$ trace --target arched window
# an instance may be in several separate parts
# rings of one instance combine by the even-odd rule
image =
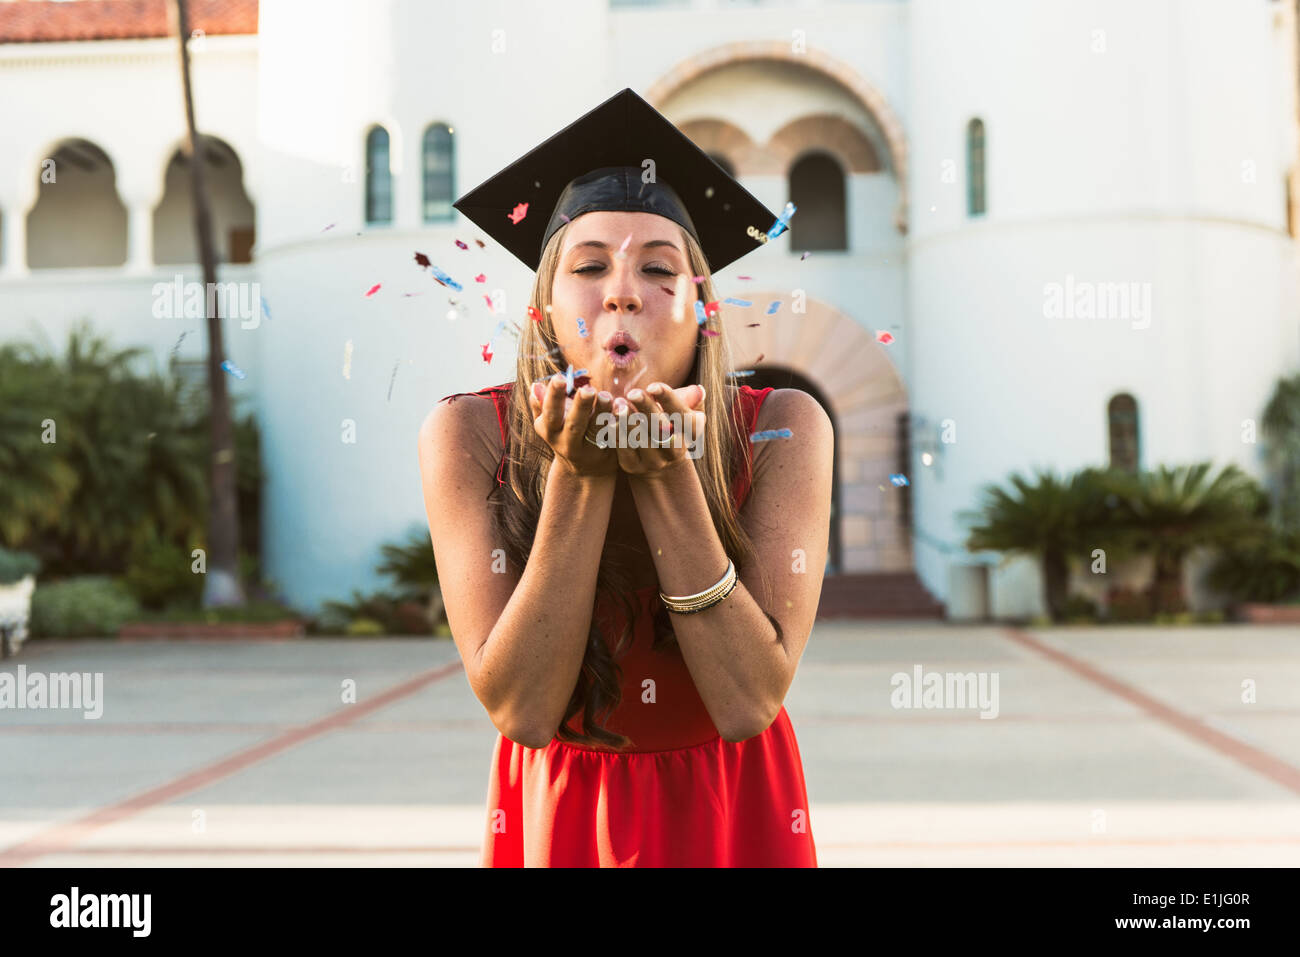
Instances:
[[[983,121],[975,117],[967,125],[967,160],[968,216],[984,215],[986,211],[985,148],[985,131]]]
[[[734,166],[727,157],[719,153],[709,153],[708,156],[716,163],[730,176],[735,177],[735,171]]]
[[[1108,404],[1109,461],[1110,467],[1134,473],[1138,471],[1139,464],[1139,428],[1137,402],[1131,394],[1121,393],[1112,397]]]
[[[426,223],[451,220],[453,216],[452,204],[455,193],[455,179],[453,131],[447,124],[437,123],[429,126],[424,133],[422,146],[423,186],[423,218]]]
[[[794,164],[789,174],[789,196],[797,209],[789,224],[791,248],[801,250],[847,250],[847,244],[845,175],[838,162],[827,154],[818,152],[805,155]]]
[[[367,224],[386,224],[392,222],[392,178],[390,164],[389,134],[383,127],[375,126],[368,131],[366,142],[365,218]]]
[[[126,263],[128,252],[128,213],[117,193],[115,172],[111,158],[95,144],[80,138],[63,141],[48,159],[30,173],[39,181],[38,199],[28,215],[26,224],[27,262],[32,269],[51,268],[120,266]]]

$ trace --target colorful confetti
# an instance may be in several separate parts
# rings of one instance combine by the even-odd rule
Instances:
[[[614,257],[620,261],[626,259],[626,252],[627,248],[630,243],[632,236],[630,233],[625,239]]]
[[[350,339],[345,342],[344,363],[342,372],[344,378],[350,380],[350,367],[353,348],[353,341]]]
[[[529,204],[525,202],[516,205],[511,213],[507,214],[512,223],[516,225],[526,217]]]
[[[755,328],[759,327],[762,323],[750,323],[752,324],[747,324],[747,328]]]
[[[584,369],[575,371],[571,363],[567,367],[565,374],[566,388],[566,395],[572,395],[575,388],[575,378],[588,375],[588,370]]]
[[[490,348],[491,343],[486,343],[481,346],[483,360],[490,364],[493,354]]]
[[[536,322],[541,322],[543,318],[540,312],[533,306],[529,305],[527,308],[527,313],[530,319]]]
[[[332,228],[337,224],[331,223],[324,227],[321,232],[327,231]]]
[[[876,340],[883,344],[888,344],[894,341],[893,335],[887,331],[878,331],[876,335]]]
[[[720,305],[718,301],[714,301],[705,304],[705,308],[706,316],[711,317],[719,315],[720,311]]]
[[[560,214],[562,218],[566,224],[570,223],[572,220],[568,216],[564,214]]]
[[[703,329],[699,331],[701,331],[703,335],[710,337],[715,337],[719,336],[719,333],[715,331],[707,329]]]
[[[706,280],[704,276],[695,276],[691,277],[691,281],[698,285]]]
[[[463,250],[467,250],[469,245],[458,239],[454,240],[456,246]]]
[[[910,484],[905,475],[900,473],[890,475],[890,480],[893,485],[897,487],[907,486]]]
[[[746,281],[752,280],[753,277],[745,275],[735,277],[739,280]]]
[[[373,297],[374,294],[381,288],[381,284],[376,284],[368,289],[363,295],[363,297],[368,298]]]
[[[485,244],[482,240],[476,239],[475,240],[476,244],[481,248],[485,248]]]
[[[391,402],[391,396],[396,374],[400,365],[400,358],[395,364],[390,379],[390,384],[388,390],[387,402]]]
[[[675,296],[675,291],[665,286],[658,287],[667,294],[671,296]]]
[[[694,303],[696,319],[698,325],[702,325],[706,322],[706,318],[704,303],[697,298]]]
[[[727,376],[736,377],[745,377],[755,375],[755,370],[742,370],[738,371],[729,372]]]
[[[726,304],[731,304],[743,307],[749,307],[753,305],[752,301],[744,300],[731,297],[727,297],[722,302]]]
[[[493,301],[490,296],[484,293],[483,297],[488,306],[489,310],[494,310],[494,305]]]
[[[486,283],[486,278],[485,274],[480,274],[475,277],[475,281],[479,283]]]
[[[801,256],[800,261],[804,261],[809,257],[810,253],[809,251],[805,251]]]
[[[764,430],[750,434],[750,441],[755,442],[764,441],[781,438],[788,438],[792,437],[792,431],[786,428],[775,430]]]
[[[269,320],[272,318],[268,303],[263,295],[260,300],[262,311],[265,317]]]
[[[577,320],[578,329],[580,337],[584,338],[588,338],[588,332],[583,318],[579,317]]]
[[[768,315],[774,315],[779,309],[781,304],[781,300],[775,300],[770,303],[766,313]]]
[[[221,364],[221,368],[228,373],[241,380],[246,378],[246,373],[241,370],[238,366],[234,364],[232,360],[226,359]]]
[[[463,291],[463,287],[431,263],[428,267],[435,279],[444,285],[449,287],[457,291]]]
[[[171,351],[171,357],[174,361],[182,340],[190,333],[187,331],[181,333],[181,335]]]
[[[791,202],[787,202],[782,213],[778,216],[776,221],[767,233],[768,239],[774,239],[781,235],[789,226],[788,220],[794,213],[797,207]]]

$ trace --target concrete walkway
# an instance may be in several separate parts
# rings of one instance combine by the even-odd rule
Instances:
[[[1191,628],[1068,628],[1040,631],[909,622],[818,623],[786,703],[799,740],[808,782],[811,826],[822,866],[1300,866],[1300,632],[1292,626],[1202,626]],[[276,642],[152,642],[30,641],[0,672],[103,672],[104,715],[93,721],[72,710],[0,710],[0,864],[24,866],[476,866],[483,832],[488,765],[496,733],[468,686],[455,649],[448,639],[316,639]],[[997,692],[995,717],[981,718],[976,702],[948,699],[944,708],[894,708],[893,675],[913,676],[982,673]],[[355,682],[356,703],[341,700],[348,681]],[[1255,704],[1241,700],[1253,682]]]

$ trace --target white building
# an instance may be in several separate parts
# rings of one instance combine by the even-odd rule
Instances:
[[[1262,475],[1257,446],[1242,442],[1242,420],[1257,418],[1275,381],[1300,364],[1292,193],[1297,157],[1295,4],[1262,0],[880,0],[856,2],[452,2],[448,0],[191,0],[196,122],[222,145],[210,165],[223,282],[257,283],[267,308],[226,323],[226,353],[248,376],[230,383],[256,410],[264,437],[264,570],[300,609],[377,585],[378,548],[424,523],[414,435],[436,398],[512,379],[513,341],[503,336],[489,367],[478,350],[499,319],[521,316],[532,275],[450,209],[450,201],[621,88],[631,86],[728,167],[770,209],[799,204],[789,232],[717,275],[720,292],[757,303],[728,317],[739,361],[762,370],[749,384],[793,384],[814,393],[830,411],[838,436],[832,573],[912,572],[942,601],[950,596],[950,567],[998,557],[963,555],[961,511],[975,507],[981,486],[1039,466],[1065,471],[1118,458],[1147,467],[1211,459]],[[180,372],[203,356],[204,321],[155,316],[155,284],[200,280],[190,225],[187,169],[174,161],[185,130],[175,40],[165,37],[164,4],[0,2],[0,337],[65,342],[68,328],[85,316],[118,344],[150,346],[165,368],[175,350]],[[1039,610],[1037,572],[1019,561],[992,575],[996,615]],[[448,320],[447,294],[412,262],[417,248],[466,285],[461,318]],[[760,306],[779,297],[785,304],[770,320]],[[501,315],[491,315],[479,292],[494,293]]]

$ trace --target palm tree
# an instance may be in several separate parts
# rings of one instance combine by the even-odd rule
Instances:
[[[239,573],[239,514],[234,430],[224,371],[221,367],[224,360],[221,316],[207,315],[208,371],[211,421],[211,503],[208,534],[209,560],[203,596],[203,607],[246,604]],[[179,39],[182,89],[187,125],[187,136],[183,150],[190,169],[196,234],[206,290],[216,283],[215,259],[211,219],[203,177],[206,146],[196,132],[187,41],[190,31],[185,0],[174,0],[169,10]]]
[[[983,522],[972,528],[965,546],[971,550],[993,550],[1034,555],[1042,562],[1046,606],[1053,620],[1061,620],[1068,595],[1068,578],[1071,559],[1082,560],[1096,547],[1122,548],[1122,543],[1114,541],[1111,528],[1114,500],[1104,471],[1088,467],[1064,479],[1051,472],[1039,470],[1032,481],[1014,473],[1009,480],[1016,493],[989,484],[983,491],[983,502],[977,510],[961,513],[962,520]]]
[[[1300,528],[1300,373],[1287,379],[1279,380],[1262,416],[1261,431],[1269,440],[1267,448],[1271,466],[1279,478],[1279,487],[1274,501],[1273,518],[1280,527],[1291,529]]]
[[[1197,546],[1224,546],[1258,534],[1268,512],[1268,496],[1255,480],[1232,464],[1225,466],[1213,479],[1207,477],[1213,464],[1208,462],[1172,468],[1164,466],[1134,476],[1114,473],[1110,482],[1121,503],[1114,516],[1118,533],[1125,545],[1154,554],[1155,571],[1151,589],[1156,612],[1178,612],[1186,610],[1182,582],[1183,562],[1190,551]]]

